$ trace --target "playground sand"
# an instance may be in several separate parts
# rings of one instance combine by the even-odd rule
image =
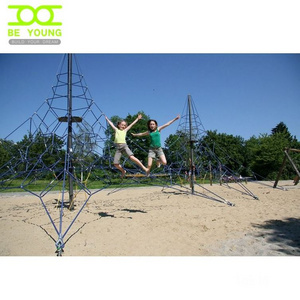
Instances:
[[[107,189],[93,195],[65,236],[63,256],[296,256],[300,255],[300,185],[294,186],[292,181],[279,181],[279,189],[274,189],[269,182],[244,184],[258,199],[242,192],[246,191],[234,182],[229,186],[211,185],[196,186],[194,190],[208,196],[214,196],[209,191],[236,205],[231,206],[219,201],[186,193],[170,188],[164,189],[157,187],[125,188],[120,190]],[[56,246],[58,236],[38,197],[25,193],[6,194],[0,194],[0,256],[55,256]],[[76,208],[72,211],[64,209],[62,232],[64,233],[78,212],[86,198],[86,194],[78,194],[75,200]],[[52,193],[42,198],[59,231],[59,210],[56,205],[57,193]]]

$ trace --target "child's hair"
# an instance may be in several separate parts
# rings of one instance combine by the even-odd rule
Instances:
[[[158,125],[158,124],[156,120],[150,119],[149,121],[148,119],[147,126],[149,131],[154,131],[152,130],[151,130],[150,126],[150,122],[154,122],[156,125],[156,129]]]

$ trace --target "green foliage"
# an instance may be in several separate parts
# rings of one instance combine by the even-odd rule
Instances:
[[[278,172],[283,159],[284,154],[283,150],[287,145],[287,141],[281,133],[276,134],[268,136],[269,135],[262,135],[258,138],[251,138],[251,142],[247,143],[247,149],[250,157],[252,158],[250,162],[250,167],[255,173],[259,174],[264,177],[269,178],[274,178]]]
[[[180,167],[175,163],[178,162],[178,152],[183,152],[183,147],[186,154],[186,147],[190,147],[188,145],[188,140],[187,136],[183,133],[177,131],[176,134],[171,134],[165,141],[165,154],[169,161],[174,163],[173,164],[173,168],[175,168]],[[188,165],[188,156],[186,155],[185,159],[184,157],[186,168]]]
[[[73,167],[81,169],[88,168],[92,165],[99,160],[99,155],[97,154],[98,146],[97,141],[92,133],[91,135],[92,129],[86,122],[82,122],[84,126],[78,126],[78,133],[74,136],[73,147]]]
[[[287,127],[283,122],[280,122],[278,125],[271,130],[272,134],[272,136],[274,136],[278,134],[281,134],[283,138],[289,142],[289,144],[290,144],[297,139],[296,138],[292,136]]]
[[[142,111],[134,115],[128,115],[125,120],[129,126],[129,124],[130,124],[137,118],[138,114],[142,114],[143,118],[136,123],[127,134],[127,143],[129,147],[136,157],[145,165],[147,164],[147,159],[148,155],[147,151],[149,147],[150,143],[150,139],[149,136],[138,137],[134,137],[130,134],[133,133],[138,133],[148,131],[147,125],[147,121],[151,118]]]
[[[282,122],[272,129],[271,135],[263,134],[258,137],[252,136],[249,140],[245,141],[242,137],[238,136],[229,135],[225,133],[217,133],[217,131],[208,131],[195,145],[194,153],[196,166],[198,165],[205,169],[209,169],[210,165],[218,166],[220,164],[243,176],[252,176],[253,172],[260,175],[263,178],[275,180],[283,161],[285,148],[291,148],[300,149],[300,144],[295,137],[291,135],[286,125]],[[175,134],[169,136],[166,140],[166,153],[170,161],[178,161],[176,153],[180,152],[185,153],[186,157],[182,156],[185,161],[185,166],[189,168],[189,153],[190,145],[188,136],[180,131]],[[282,175],[281,179],[292,179],[295,175],[295,171],[288,161]],[[300,153],[290,152],[290,155],[296,166],[300,167]]]
[[[289,148],[300,149],[300,142],[289,131],[285,123],[281,122],[272,129],[270,134],[262,134],[258,137],[253,136],[246,141],[241,137],[215,131],[209,131],[193,144],[189,142],[189,137],[186,133],[178,131],[166,138],[164,151],[172,168],[181,167],[189,169],[190,159],[189,153],[192,144],[194,148],[195,165],[208,169],[211,164],[217,166],[221,164],[243,176],[252,176],[252,171],[264,178],[275,180],[284,159],[284,149]],[[54,168],[52,173],[42,172],[35,180],[48,179],[53,179],[55,175],[55,167],[61,169],[63,165],[65,153],[63,141],[57,135],[43,135],[41,131],[34,135],[26,134],[22,140],[16,143],[12,141],[0,140],[0,172],[4,175],[10,166],[19,174],[17,178],[22,178],[22,172],[33,169],[48,170]],[[106,132],[109,138],[105,143],[103,154],[96,152],[97,142],[92,140],[86,126],[79,130],[74,143],[74,166],[76,166],[76,176],[81,176],[81,170],[90,171],[89,166],[94,166],[92,173],[96,174],[104,166],[108,166],[108,154],[114,157],[114,132],[109,125]],[[150,118],[143,111],[134,115],[129,115],[124,119],[129,125],[136,119],[139,113],[144,117],[136,123],[127,134],[127,144],[136,157],[146,164],[148,155],[149,137],[134,137],[130,134],[148,131],[147,122]],[[288,161],[280,179],[292,179],[297,174]],[[289,152],[298,170],[300,165],[300,152]],[[121,118],[117,116],[109,118],[116,125]],[[101,178],[107,175],[98,173]],[[130,168],[130,164],[125,166]]]
[[[230,169],[236,171],[241,169],[241,167],[245,168],[246,163],[245,158],[245,142],[243,138],[239,136],[235,136],[222,133],[221,134],[214,131],[207,131],[207,135],[202,138],[200,142],[203,147],[208,147],[215,155],[219,160],[220,163]]]
[[[16,152],[16,148],[13,142],[14,141],[5,141],[7,140],[0,139],[0,165],[1,167],[7,164],[7,163],[13,155],[17,154]]]
[[[6,164],[8,168],[12,167],[16,173],[21,174],[26,171],[33,169],[37,169],[42,170],[46,168],[50,168],[50,169],[56,165],[58,161],[64,160],[64,150],[62,149],[63,143],[56,135],[43,135],[40,131],[34,136],[30,134],[24,136],[22,140],[16,143],[8,141],[2,141],[0,149],[1,153],[1,158],[2,166]],[[1,174],[5,173],[6,168],[1,168]],[[40,176],[45,177],[46,175],[42,171]]]
[[[252,136],[246,143],[247,159],[248,159],[250,168],[256,173],[260,175],[269,179],[275,179],[278,173],[283,161],[284,157],[284,149],[289,148],[293,148],[300,149],[300,144],[295,138],[291,138],[291,136],[287,130],[282,131],[273,129],[271,135],[264,134],[259,136],[258,138]],[[286,179],[291,178],[295,175],[295,171],[291,167],[290,163],[287,163],[282,175],[282,179]],[[299,154],[294,154],[293,159],[294,163],[299,166]]]

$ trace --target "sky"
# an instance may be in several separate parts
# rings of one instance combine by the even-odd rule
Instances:
[[[116,115],[122,117],[142,111],[162,125],[183,112],[189,95],[191,95],[201,121],[205,129],[240,136],[245,139],[262,134],[270,134],[272,129],[280,122],[284,122],[293,136],[300,140],[300,54],[75,54],[92,97],[102,111],[109,117]],[[1,104],[0,117],[1,121],[0,138],[4,138],[35,112],[45,99],[52,94],[51,87],[55,84],[57,72],[64,54],[0,54],[0,82]],[[170,134],[175,134],[179,121],[162,130],[163,141]]]
[[[298,33],[299,23],[299,1],[243,1],[231,0],[197,1],[193,0],[181,1],[128,1],[75,1],[59,0],[64,5],[62,42],[59,47],[47,46],[10,46],[7,34],[8,10],[7,6],[9,1],[0,1],[0,20],[1,26],[0,53],[0,138],[4,137],[34,113],[51,93],[51,89],[63,54],[18,54],[25,53],[53,52],[100,53],[162,52],[195,53],[300,53]],[[270,132],[281,120],[287,125],[292,135],[300,139],[300,56],[291,54],[139,54],[77,54],[78,60],[93,98],[105,114],[122,116],[142,110],[161,124],[182,113],[189,93],[195,103],[199,116],[206,130],[216,130],[220,133],[239,135],[246,139],[252,136]],[[228,291],[232,300],[239,298],[241,293],[255,286],[254,291],[270,296],[270,278],[274,279],[273,273],[267,272],[260,273],[261,284],[257,284],[257,266],[252,259],[246,264],[230,260],[230,268],[221,261],[199,261],[199,266],[193,258],[193,270],[184,270],[183,274],[192,274],[184,282],[177,276],[159,269],[165,275],[164,282],[173,286],[176,279],[181,289],[168,290],[168,294],[180,295],[197,294],[190,283],[199,276],[200,268],[205,277],[200,278],[211,291],[214,287],[216,280],[209,280],[219,274],[231,278],[235,284],[235,291],[227,290],[228,282],[220,280],[222,295]],[[293,275],[280,278],[281,291],[275,286],[276,295],[284,295],[290,290],[291,282],[296,277],[292,268],[280,267],[280,271]],[[142,270],[133,266],[141,266],[130,261],[131,265],[126,271],[131,279]],[[163,131],[163,138],[176,131],[178,121]],[[51,260],[47,274],[53,277],[57,269]],[[145,272],[146,279],[156,276],[157,269]],[[26,287],[31,283],[17,276],[18,283]],[[11,291],[11,282],[15,282],[16,273],[13,281],[6,280],[7,291]],[[181,270],[172,259],[170,269]],[[278,261],[266,260],[277,267]],[[29,261],[33,276],[37,273]],[[124,286],[128,283],[123,277],[120,283]],[[159,261],[160,265],[166,266],[166,261]],[[8,266],[5,270],[11,271],[11,261]],[[110,272],[110,264],[103,268]],[[264,270],[270,270],[269,265],[264,265]],[[29,4],[40,2],[36,0],[30,0]],[[86,261],[82,261],[82,267],[86,268]],[[259,266],[266,261],[259,260]],[[148,268],[151,264],[141,265]],[[212,270],[218,270],[210,276]]]

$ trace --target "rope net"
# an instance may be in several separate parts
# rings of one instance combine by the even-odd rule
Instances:
[[[76,68],[72,74],[72,97],[73,101],[72,132],[71,132],[73,144],[67,156],[66,146],[68,141],[68,124],[67,93],[68,84],[67,73],[63,72],[66,67],[66,56],[64,56],[60,66],[60,70],[56,77],[56,83],[52,88],[52,95],[23,123],[3,140],[2,144],[10,155],[1,169],[1,188],[8,189],[20,188],[25,190],[32,191],[32,184],[39,184],[45,194],[63,179],[66,161],[72,161],[73,174],[67,174],[72,176],[74,181],[79,185],[89,177],[89,181],[101,179],[106,184],[107,182],[103,166],[107,165],[105,155],[105,147],[107,147],[106,123],[103,113],[92,98],[83,76],[79,72],[79,68],[76,61]],[[15,143],[13,139],[19,131],[26,133],[21,141]],[[90,172],[97,167],[103,172]],[[49,184],[45,184],[46,179],[52,179]]]
[[[114,175],[111,171],[110,166],[111,157],[109,152],[110,144],[107,138],[107,124],[103,113],[94,101],[86,84],[84,77],[81,73],[75,56],[72,73],[65,72],[68,62],[67,55],[64,55],[50,96],[42,104],[31,116],[1,141],[1,150],[4,154],[2,158],[3,163],[0,169],[0,188],[5,191],[15,191],[24,190],[38,197],[43,205],[58,236],[56,244],[58,254],[62,253],[64,246],[63,239],[85,205],[92,195],[111,185],[114,179]],[[86,200],[69,226],[63,231],[62,220],[64,208],[74,208],[74,200],[79,192],[84,192]],[[43,199],[49,192],[54,190],[62,192],[58,200],[59,206],[59,219],[52,217]],[[72,115],[70,115],[70,108],[67,104],[69,95],[70,80],[72,84]],[[14,142],[21,133],[26,133],[21,141]],[[73,141],[70,147],[69,140]]]
[[[74,62],[72,71],[66,72],[69,68],[69,60],[70,56],[64,55],[61,62],[51,94],[33,114],[12,132],[1,140],[0,149],[4,149],[2,159],[3,164],[0,168],[0,186],[2,190],[17,191],[21,189],[30,193],[39,198],[50,220],[57,235],[56,244],[57,255],[61,255],[64,249],[66,235],[91,197],[106,188],[114,187],[109,193],[114,193],[125,187],[132,185],[148,185],[160,186],[164,189],[169,188],[186,193],[190,191],[191,182],[207,192],[203,193],[195,188],[194,195],[232,205],[230,202],[201,185],[206,178],[221,180],[227,176],[236,176],[233,171],[225,167],[220,160],[205,142],[206,132],[192,100],[191,107],[185,106],[175,135],[171,135],[168,139],[164,150],[168,160],[168,165],[161,167],[153,167],[149,176],[146,176],[140,168],[128,158],[124,157],[121,165],[126,171],[126,176],[120,179],[120,172],[113,168],[113,158],[115,150],[112,142],[111,131],[105,120],[105,116],[92,97],[80,69],[76,56],[72,55]],[[63,212],[65,208],[74,209],[74,203],[79,193],[83,193],[86,197],[81,207],[77,207],[77,213],[71,222],[63,225]],[[44,198],[50,191],[61,191],[57,204],[59,218],[54,218],[45,202]],[[128,143],[131,150],[135,153],[148,153],[147,145],[142,145],[128,135]],[[242,192],[255,197],[240,181],[235,180],[242,188]],[[70,115],[70,105],[66,105],[70,98],[70,84],[72,88],[72,106]],[[16,141],[18,136],[25,133],[21,141]],[[193,148],[193,160],[190,159],[191,148]]]

